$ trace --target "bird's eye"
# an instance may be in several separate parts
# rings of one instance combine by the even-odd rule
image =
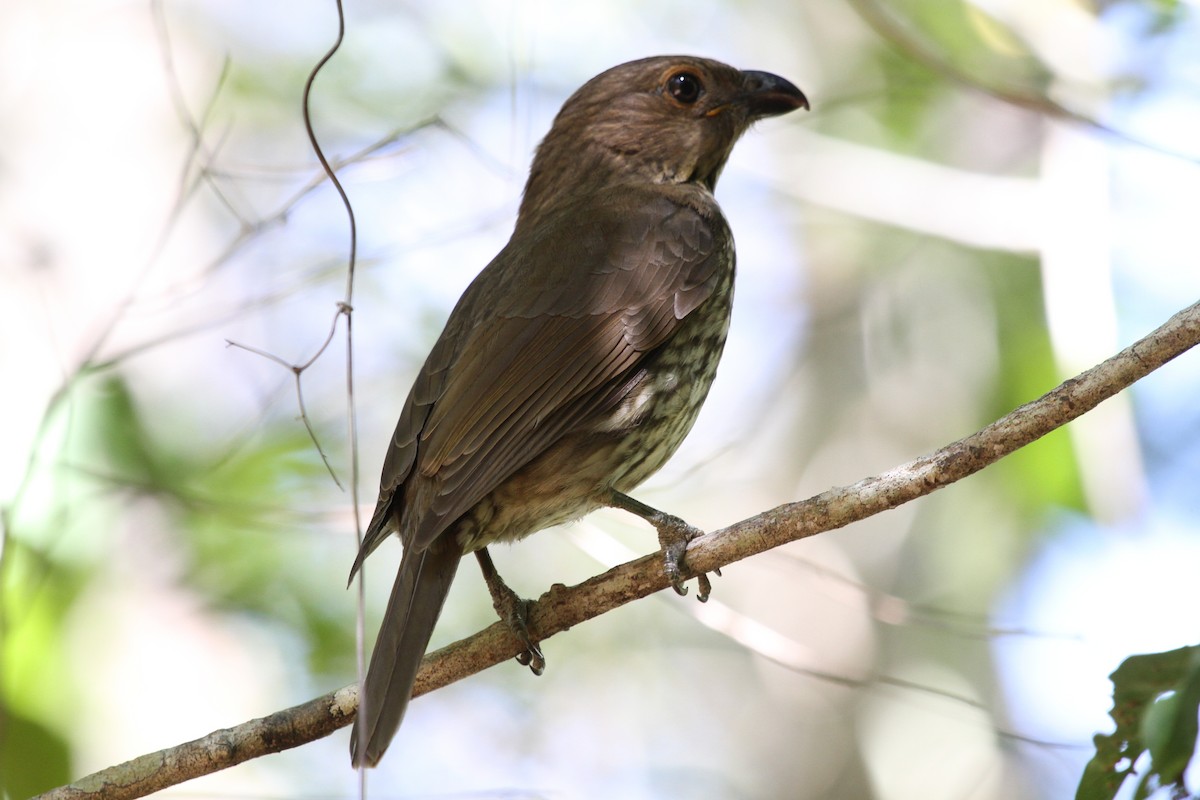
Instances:
[[[695,102],[703,92],[703,87],[699,78],[688,72],[681,72],[673,75],[667,80],[667,88],[671,96],[680,103],[691,104]]]

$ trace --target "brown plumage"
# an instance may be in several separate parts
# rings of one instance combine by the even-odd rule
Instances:
[[[524,604],[502,585],[482,548],[495,541],[511,541],[610,504],[644,515],[658,527],[672,581],[680,588],[678,565],[691,530],[623,495],[661,467],[688,433],[711,384],[728,327],[734,271],[733,237],[711,192],[735,142],[753,121],[808,106],[803,93],[782,78],[693,57],[655,57],[620,65],[590,80],[567,100],[535,156],[512,238],[463,294],[412,386],[385,459],[378,503],[350,576],[390,533],[397,532],[405,549],[366,677],[351,745],[353,763],[375,765],[401,723],[415,676],[461,556],[476,550],[496,602],[521,636]],[[540,671],[540,652],[526,634],[526,661]]]

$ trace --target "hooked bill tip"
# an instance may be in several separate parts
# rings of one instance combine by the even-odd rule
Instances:
[[[772,73],[757,71],[744,71],[743,75],[747,102],[752,115],[758,117],[779,115],[801,108],[808,110],[810,106],[808,100],[802,91],[788,80]]]

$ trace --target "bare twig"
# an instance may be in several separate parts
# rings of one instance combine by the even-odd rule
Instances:
[[[345,376],[347,401],[346,416],[349,447],[351,496],[356,543],[362,545],[362,531],[358,490],[359,476],[359,459],[354,387],[353,312],[352,303],[356,269],[357,239],[356,219],[352,204],[336,173],[327,160],[313,128],[310,112],[310,93],[317,74],[341,47],[345,32],[345,17],[342,0],[336,0],[338,27],[335,42],[313,68],[305,84],[302,103],[305,126],[313,150],[342,201],[347,214],[349,227],[349,248],[345,296],[338,309],[346,320],[346,363]],[[360,570],[357,590],[356,639],[356,661],[357,685],[361,685],[365,671],[365,576]],[[364,769],[359,767],[359,797],[366,797],[366,781]]]
[[[310,145],[322,168],[320,176],[312,181],[294,198],[297,202],[307,188],[314,188],[327,178],[336,191],[345,209],[348,220],[348,244],[347,277],[344,298],[339,303],[327,337],[312,357],[303,363],[292,364],[274,354],[248,345],[227,340],[227,344],[251,352],[280,364],[293,373],[300,419],[332,479],[340,490],[344,488],[319,440],[308,415],[304,400],[302,381],[302,374],[323,355],[335,337],[339,318],[346,317],[346,353],[347,419],[350,447],[350,461],[352,504],[355,509],[356,530],[360,529],[357,517],[358,500],[357,493],[358,475],[357,424],[354,406],[353,381],[353,366],[352,305],[357,256],[357,226],[354,210],[347,193],[320,144],[312,122],[310,104],[312,89],[318,74],[337,52],[344,38],[345,24],[342,3],[337,0],[338,28],[336,40],[310,71],[304,86],[302,98],[302,112],[305,129]],[[243,226],[243,237],[254,226]],[[289,201],[283,208],[290,208],[293,203]]]
[[[978,471],[1082,415],[1200,342],[1200,306],[1199,302],[1175,314],[1164,325],[1111,358],[969,436],[925,456],[849,486],[836,487],[804,501],[783,505],[692,541],[685,560],[692,573],[708,572],[770,549],[858,521],[933,492]],[[349,686],[278,714],[250,722],[98,772],[78,782],[38,796],[38,800],[131,799],[263,755],[295,747],[321,737],[351,722],[357,705],[357,686]],[[657,553],[627,562],[573,587],[554,585],[530,609],[530,632],[540,640],[670,586]],[[414,687],[416,697],[513,658],[525,648],[505,624],[498,622],[482,631],[426,656]]]
[[[330,476],[339,489],[345,490],[318,438],[309,418],[304,400],[301,376],[305,370],[318,360],[332,342],[336,333],[338,319],[344,316],[349,320],[351,310],[344,304],[339,304],[326,338],[312,357],[300,364],[292,364],[274,354],[264,350],[226,339],[227,346],[242,349],[274,362],[286,368],[293,374],[298,408],[300,413],[300,418],[313,444],[317,450]]]

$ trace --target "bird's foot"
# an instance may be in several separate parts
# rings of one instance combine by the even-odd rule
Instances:
[[[524,651],[517,655],[516,660],[521,664],[528,667],[534,675],[541,676],[546,666],[544,656],[537,642],[529,632],[529,612],[533,605],[532,601],[521,598],[500,578],[485,547],[475,552],[493,601],[493,607],[500,618],[524,646]]]
[[[646,518],[656,529],[664,557],[664,571],[675,592],[684,597],[688,591],[685,581],[688,570],[685,562],[687,545],[694,539],[704,535],[703,531],[672,515],[659,512],[652,518]],[[711,592],[711,581],[706,573],[698,573],[696,577],[698,590],[697,599],[701,602],[706,602]],[[721,574],[718,568],[714,574]]]
[[[533,602],[519,597],[515,592],[501,583],[502,591],[493,595],[493,606],[500,618],[521,642],[525,649],[515,659],[521,664],[528,667],[534,675],[541,676],[545,669],[545,658],[537,643],[530,634],[528,625],[529,615]]]
[[[686,564],[686,551],[689,543],[694,539],[704,535],[703,531],[675,516],[662,512],[619,492],[613,491],[611,501],[612,505],[641,517],[656,529],[664,557],[664,571],[675,592],[682,596],[688,594],[685,582],[690,571]],[[695,574],[698,588],[697,599],[705,603],[711,594],[711,581],[706,573]],[[713,574],[721,575],[719,568]]]

